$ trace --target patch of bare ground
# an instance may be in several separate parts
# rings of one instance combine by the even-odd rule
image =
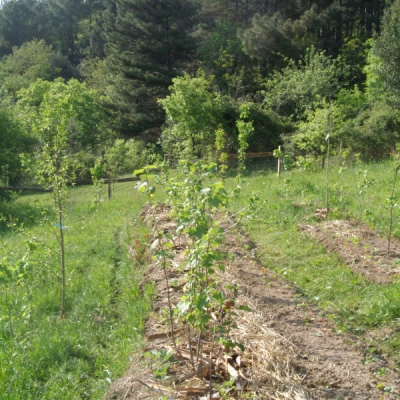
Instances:
[[[153,312],[146,324],[146,351],[163,351],[172,353],[174,362],[170,363],[163,380],[155,379],[153,372],[163,366],[155,360],[143,362],[143,356],[138,355],[125,376],[114,383],[105,399],[238,399],[375,399],[393,399],[398,397],[399,373],[390,368],[384,357],[371,364],[363,363],[364,355],[360,346],[356,346],[357,338],[347,334],[336,334],[332,321],[322,317],[317,308],[300,304],[294,288],[288,285],[272,272],[261,265],[255,256],[255,245],[243,233],[227,229],[233,225],[230,221],[224,221],[227,231],[225,242],[226,250],[231,256],[219,278],[221,283],[238,284],[239,290],[229,294],[235,296],[236,303],[249,306],[253,311],[238,311],[232,317],[236,326],[229,334],[231,339],[244,345],[244,352],[238,348],[228,349],[214,342],[210,331],[188,342],[185,327],[174,324],[173,333],[178,346],[173,346],[171,326],[168,322],[167,304],[169,291],[171,301],[176,303],[182,294],[183,281],[179,272],[183,264],[183,251],[188,245],[183,237],[175,236],[173,267],[168,271],[168,281],[174,285],[167,284],[160,266],[155,263],[148,268],[147,279],[155,282],[157,296]],[[161,206],[154,209],[146,209],[144,217],[156,231],[161,229],[175,235],[175,223],[169,219],[167,207]],[[378,371],[383,368],[388,368],[384,377],[379,376]],[[385,386],[394,388],[393,393],[384,393]],[[225,390],[220,389],[224,382],[232,382]],[[193,360],[197,347],[199,360]]]
[[[377,283],[386,284],[391,282],[400,278],[400,241],[391,239],[390,250],[388,253],[388,241],[366,226],[350,220],[331,220],[315,225],[300,224],[299,228],[325,246],[328,250],[336,252],[340,257],[351,269],[370,281]]]

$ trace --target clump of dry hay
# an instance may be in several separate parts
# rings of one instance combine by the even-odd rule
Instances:
[[[256,393],[259,399],[285,399],[302,400],[310,398],[308,392],[301,384],[303,377],[295,372],[293,360],[294,360],[294,345],[275,331],[267,326],[264,316],[256,310],[258,309],[247,296],[240,296],[238,299],[238,304],[245,305],[251,308],[252,312],[237,310],[235,320],[237,327],[230,332],[230,336],[233,341],[244,344],[245,350],[241,355],[241,361],[248,364],[246,371],[248,378],[248,390]]]

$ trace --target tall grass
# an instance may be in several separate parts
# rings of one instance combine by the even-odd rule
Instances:
[[[129,247],[136,243],[144,243],[147,232],[138,217],[143,201],[134,190],[132,183],[115,186],[115,197],[110,201],[94,202],[96,196],[95,189],[89,187],[71,188],[65,229],[66,251],[67,285],[66,319],[59,319],[60,293],[59,253],[57,249],[56,222],[49,194],[24,195],[10,204],[2,204],[0,211],[5,218],[0,227],[0,360],[0,399],[101,399],[112,381],[122,374],[128,367],[130,354],[141,346],[145,318],[151,302],[152,285],[140,286],[144,266],[141,259],[130,257]],[[15,269],[11,278],[6,279],[5,271]]]
[[[301,223],[318,223],[317,219],[314,215],[316,208],[325,208],[325,172],[320,166],[314,166],[313,170],[294,170],[284,172],[278,180],[274,169],[269,163],[257,162],[250,166],[243,184],[243,190],[232,206],[233,210],[239,210],[254,190],[260,195],[261,206],[254,219],[247,228],[250,234],[258,245],[258,253],[265,267],[274,270],[296,286],[299,294],[299,304],[312,302],[318,304],[322,313],[336,320],[338,331],[350,330],[361,335],[370,329],[385,325],[397,326],[400,316],[400,289],[397,281],[387,285],[378,285],[363,279],[355,273],[334,254],[327,252],[325,248],[299,231],[296,226]],[[345,166],[333,165],[330,171],[330,208],[329,219],[349,218],[368,225],[377,230],[385,238],[388,234],[390,215],[387,206],[387,199],[391,193],[395,164],[391,161],[373,164],[350,164]],[[385,343],[380,344],[386,351],[400,359],[400,351],[397,345],[400,341],[400,334],[394,332],[391,338],[385,337]],[[394,236],[400,238],[400,211],[397,207],[394,211]]]

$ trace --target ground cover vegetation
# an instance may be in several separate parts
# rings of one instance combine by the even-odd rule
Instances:
[[[151,303],[152,285],[140,286],[143,267],[139,258],[133,260],[129,254],[129,248],[140,247],[145,240],[147,232],[137,217],[143,204],[131,184],[121,184],[114,192],[113,202],[94,202],[97,194],[93,187],[72,189],[65,201],[65,214],[62,228],[65,242],[65,303],[60,307],[62,275],[60,268],[59,223],[57,212],[52,206],[52,195],[46,194],[24,196],[2,209],[7,219],[1,222],[0,278],[1,302],[0,310],[1,334],[0,386],[2,399],[101,398],[111,382],[125,371],[129,364],[129,355],[141,345],[141,339],[145,318]],[[60,311],[64,314],[61,320]]]
[[[16,353],[15,368],[31,358],[30,351],[43,345],[47,330],[60,329],[54,339],[74,321],[83,319],[85,328],[94,319],[93,312],[82,312],[85,296],[101,283],[84,289],[78,261],[66,259],[80,255],[78,242],[86,227],[73,238],[66,227],[84,220],[93,232],[106,221],[117,224],[117,214],[126,222],[128,203],[131,215],[138,213],[139,202],[124,197],[102,202],[103,182],[167,159],[174,165],[185,159],[188,167],[203,159],[219,168],[221,186],[209,187],[203,196],[223,195],[229,157],[235,155],[239,161],[240,181],[246,152],[272,151],[283,145],[278,154],[287,170],[279,181],[258,171],[246,177],[245,185],[260,186],[263,178],[270,182],[270,196],[263,199],[269,212],[259,217],[272,230],[269,236],[258,235],[261,225],[251,226],[257,240],[267,249],[274,242],[306,240],[293,229],[298,221],[309,218],[320,194],[319,169],[326,165],[324,180],[327,215],[357,218],[390,238],[398,238],[397,187],[397,150],[400,129],[399,64],[398,40],[400,1],[360,1],[300,1],[214,0],[169,1],[115,0],[92,1],[76,0],[9,0],[0,8],[0,188],[20,185],[39,186],[52,192],[54,208],[50,207],[48,194],[36,197],[12,195],[8,190],[0,189],[2,276],[2,329],[7,358]],[[365,329],[394,321],[397,316],[395,283],[376,290],[381,299],[391,298],[390,302],[356,306],[353,298],[352,305],[339,305],[330,313],[347,329]],[[116,280],[115,260],[126,256],[125,248],[135,227],[130,221],[126,232],[115,225],[105,228],[109,250],[100,250],[100,236],[93,238],[99,246],[94,252],[108,253],[88,267],[103,277],[111,273]],[[3,393],[19,392],[23,398],[52,398],[54,376],[44,364],[42,377],[13,380]],[[310,284],[318,280],[299,276],[294,262],[285,273],[308,293],[326,308],[335,302]],[[83,181],[95,184],[90,202],[84,194],[80,204],[79,189],[69,187]],[[152,201],[155,186],[147,176],[139,186]],[[71,376],[70,397],[80,396],[76,375]],[[281,249],[272,253],[277,260],[298,259]],[[12,366],[7,360],[0,366],[4,377],[9,376]],[[357,295],[376,287],[363,281]],[[91,382],[88,397],[97,397]],[[74,292],[67,293],[70,285],[77,287],[76,302]],[[123,272],[129,274],[128,262],[125,258]],[[22,388],[19,381],[34,385]],[[69,361],[59,360],[66,369]],[[101,388],[106,379],[100,374]],[[114,325],[104,323],[105,331]],[[123,329],[118,320],[116,330]],[[43,344],[33,346],[35,339]]]
[[[395,174],[398,166],[396,161],[367,164],[354,162],[344,165],[337,160],[331,167],[329,184],[330,196],[330,207],[328,218],[325,212],[325,172],[319,163],[284,172],[278,180],[274,167],[268,171],[268,165],[259,164],[246,176],[244,186],[236,201],[233,211],[240,208],[246,195],[256,188],[263,205],[251,222],[247,231],[258,245],[258,255],[265,267],[273,270],[295,285],[300,304],[316,303],[327,316],[336,322],[338,332],[351,332],[359,335],[360,341],[368,339],[368,333],[386,326],[392,328],[391,333],[375,335],[373,341],[374,351],[393,356],[398,362],[400,354],[398,346],[399,338],[397,330],[399,314],[398,301],[398,274],[392,270],[386,285],[378,284],[374,278],[374,274],[378,275],[378,269],[391,268],[378,262],[379,267],[366,278],[351,262],[347,264],[334,252],[330,252],[318,241],[309,238],[298,226],[315,225],[327,220],[354,221],[355,226],[368,225],[380,234],[386,243],[378,250],[386,254],[391,234],[399,239],[397,205],[398,195],[392,192]],[[361,234],[346,237],[349,244],[368,247],[365,237]],[[391,252],[392,263],[398,263],[398,250]],[[331,237],[339,237],[340,233],[334,232]]]

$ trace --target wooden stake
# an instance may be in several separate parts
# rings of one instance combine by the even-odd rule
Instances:
[[[278,178],[280,177],[281,167],[281,158],[279,155],[278,160]],[[279,153],[281,152],[281,146],[278,147]]]

